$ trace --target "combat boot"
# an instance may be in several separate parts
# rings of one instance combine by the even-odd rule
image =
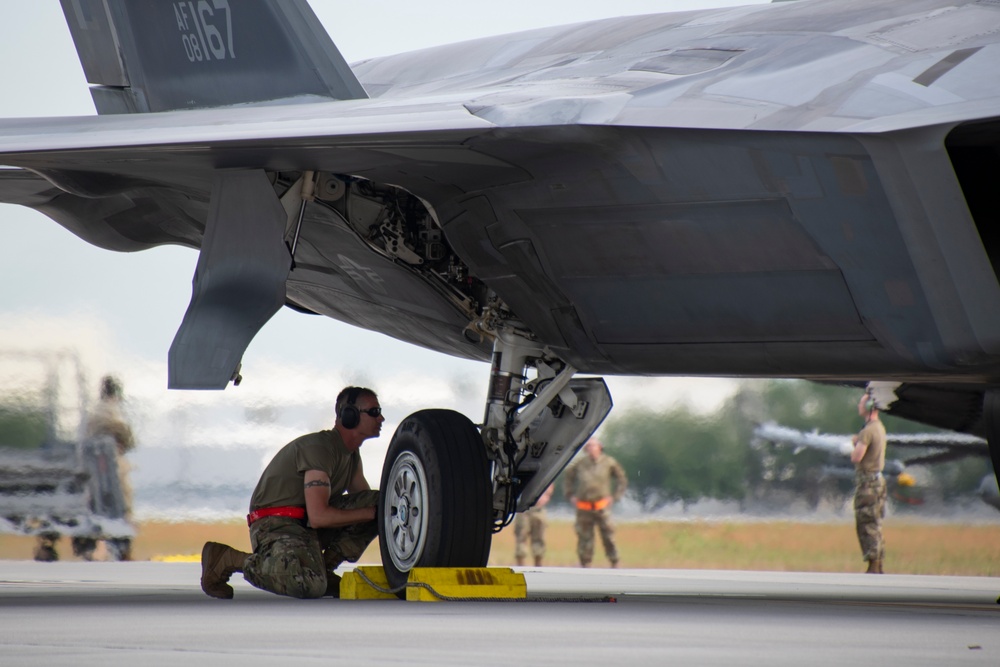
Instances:
[[[865,574],[881,574],[881,559],[875,559],[870,559],[868,562],[868,567]]]
[[[537,567],[541,567],[543,562],[543,561],[542,557],[538,556],[536,556],[534,560],[535,566]]]
[[[525,564],[525,558],[517,555],[516,560],[516,565],[519,566],[524,566]]]
[[[206,594],[212,597],[223,599],[232,599],[234,594],[233,588],[227,583],[231,575],[236,572],[242,572],[245,560],[250,555],[223,544],[214,542],[207,542],[203,548],[201,559],[202,567],[201,587]]]
[[[327,572],[327,587],[323,597],[327,597],[340,598],[340,591],[341,577],[333,572]]]

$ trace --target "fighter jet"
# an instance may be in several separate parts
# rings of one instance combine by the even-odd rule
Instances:
[[[983,0],[815,0],[603,20],[480,39],[347,65],[304,0],[61,0],[99,116],[0,121],[0,200],[40,210],[89,243],[121,252],[174,243],[199,249],[192,299],[169,352],[169,386],[218,390],[241,378],[241,356],[260,327],[282,306],[328,316],[440,352],[493,362],[482,425],[444,408],[419,411],[402,422],[390,445],[381,482],[380,539],[389,581],[397,586],[413,565],[482,565],[487,559],[492,532],[532,504],[612,408],[601,374],[752,376],[895,382],[898,409],[961,422],[960,430],[988,436],[999,468],[1000,294],[994,175],[1000,165],[1000,5]]]
[[[895,450],[918,450],[915,454],[903,459],[886,459],[884,473],[890,481],[901,486],[912,486],[916,481],[906,470],[908,466],[941,463],[967,457],[986,457],[990,455],[988,443],[981,438],[967,434],[950,432],[932,432],[928,433],[887,433],[887,445]],[[753,432],[753,444],[758,446],[764,442],[801,449],[807,448],[828,452],[831,463],[826,472],[832,476],[841,476],[853,473],[853,466],[848,459],[853,448],[851,435],[803,431],[771,422],[756,425]],[[987,475],[981,482],[977,492],[983,501],[1000,510],[1000,491],[992,475]]]

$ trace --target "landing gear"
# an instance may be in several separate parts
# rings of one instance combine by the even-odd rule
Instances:
[[[493,338],[494,354],[484,422],[480,430],[466,417],[450,410],[423,410],[404,419],[393,436],[383,468],[378,515],[380,546],[385,575],[392,589],[404,586],[413,567],[482,567],[487,565],[492,535],[509,524],[517,512],[530,508],[609,412],[612,402],[603,378],[573,378],[576,370],[539,344],[497,303],[470,325],[469,333]]]
[[[481,437],[472,422],[462,414],[448,410],[425,410],[410,415],[399,425],[391,441],[382,473],[378,514],[380,547],[384,569],[390,587],[396,588],[405,584],[412,567],[482,567],[487,565],[491,543],[492,516],[489,466]]]

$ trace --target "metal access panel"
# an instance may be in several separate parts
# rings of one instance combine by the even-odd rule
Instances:
[[[561,398],[555,399],[529,426],[526,432],[529,443],[526,453],[517,468],[517,477],[526,480],[516,506],[518,512],[528,510],[572,459],[607,416],[613,405],[610,393],[603,378],[591,378],[573,378],[562,395],[568,390],[575,395],[576,405],[572,406]]]

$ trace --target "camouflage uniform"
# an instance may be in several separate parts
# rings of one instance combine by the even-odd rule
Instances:
[[[515,557],[520,564],[527,556],[527,544],[530,538],[531,552],[537,564],[544,558],[546,545],[545,544],[546,512],[544,508],[535,506],[526,511],[516,515],[514,525],[516,545],[515,550]]]
[[[882,535],[882,521],[885,517],[887,492],[885,480],[881,472],[884,466],[886,441],[886,432],[883,424],[877,420],[869,421],[858,435],[858,441],[867,445],[865,456],[856,464],[854,505],[857,534],[864,561],[881,561],[884,557],[884,541]]]
[[[253,552],[243,563],[244,578],[255,587],[282,595],[300,598],[317,598],[328,594],[328,584],[335,582],[329,576],[343,560],[355,562],[377,535],[377,521],[371,521],[338,528],[312,529],[304,520],[275,516],[268,516],[254,521],[249,528]],[[303,436],[291,442],[276,454],[262,475],[251,499],[250,510],[277,507],[305,507],[303,476],[307,470],[322,470],[329,476],[331,485],[330,505],[342,509],[354,509],[378,505],[379,492],[374,490],[342,495],[360,464],[360,452],[347,450],[339,433],[334,429]]]
[[[275,516],[259,519],[250,526],[250,536],[253,552],[244,564],[244,578],[255,587],[278,594],[298,598],[319,598],[327,593],[329,576],[342,561],[356,562],[377,534],[377,523],[372,521],[340,528],[314,529],[305,526],[303,520]],[[342,509],[354,509],[377,505],[379,492],[372,490],[331,498],[330,505]]]
[[[567,498],[577,498],[576,520],[575,525],[578,541],[577,553],[581,565],[588,566],[593,560],[595,527],[599,530],[605,552],[613,567],[617,565],[619,557],[614,539],[614,529],[609,505],[602,508],[587,509],[580,504],[608,504],[612,498],[616,502],[623,496],[627,487],[627,480],[624,471],[615,459],[601,452],[596,460],[589,455],[584,455],[568,467],[565,474],[564,487]],[[616,483],[612,493],[612,479]]]

